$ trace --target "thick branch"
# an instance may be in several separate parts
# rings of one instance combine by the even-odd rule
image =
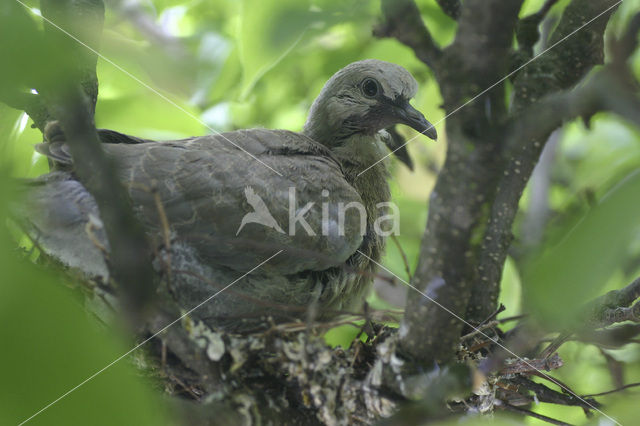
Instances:
[[[512,49],[513,37],[522,0],[509,1],[493,0],[466,0],[462,6],[458,29],[454,42],[445,50],[442,67],[447,79],[441,86],[447,110],[452,110],[461,105],[464,101],[474,97],[504,77],[510,69],[509,54]],[[501,92],[499,87],[490,91],[487,95],[492,101],[491,108],[499,108],[498,102],[504,105],[504,97],[500,98]],[[484,110],[485,106],[480,99],[469,106],[480,106]],[[496,114],[493,110],[490,114]]]
[[[631,306],[633,302],[640,298],[640,278],[638,278],[623,289],[611,291],[595,300],[589,304],[586,310],[587,321],[590,326],[603,327],[619,322],[628,321],[640,322],[640,304],[638,303]]]
[[[453,45],[446,49],[441,64],[446,71],[441,86],[447,112],[456,112],[447,121],[448,152],[446,161],[430,200],[428,222],[422,241],[420,260],[412,283],[429,297],[409,298],[401,331],[401,349],[404,354],[430,365],[434,362],[448,362],[453,355],[464,324],[445,309],[431,302],[430,298],[460,317],[464,317],[472,286],[477,280],[476,255],[490,203],[494,193],[499,172],[500,133],[505,111],[503,87],[499,87],[459,111],[459,105],[481,92],[509,69],[506,52],[510,50],[513,32],[521,2],[485,1],[471,0],[464,3],[457,37]]]
[[[518,23],[516,33],[520,51],[525,52],[526,56],[530,58],[533,54],[533,48],[540,38],[540,25],[547,15],[550,10],[559,0],[547,0],[539,11],[522,19]]]
[[[604,32],[610,17],[616,9],[617,0],[574,0],[565,10],[559,24],[549,40],[549,50],[542,56],[523,69],[514,82],[514,99],[513,110],[517,111],[536,102],[545,95],[572,87],[581,79],[596,65],[602,64],[604,60]]]
[[[61,59],[59,67],[51,66],[49,85],[41,89],[49,103],[51,112],[58,120],[63,130],[72,155],[77,175],[96,200],[110,245],[109,266],[114,277],[128,300],[136,309],[148,301],[153,290],[153,271],[150,261],[150,253],[144,233],[134,218],[127,193],[116,175],[114,165],[103,153],[93,120],[93,115],[98,89],[95,71],[96,58],[93,53],[56,28],[47,24],[48,37]],[[100,38],[104,8],[101,0],[65,1],[41,0],[43,16],[75,35],[79,39],[96,48]]]
[[[479,320],[496,308],[502,270],[512,238],[511,230],[520,198],[550,134],[566,119],[581,115],[579,109],[594,109],[594,105],[587,100],[582,101],[576,96],[559,97],[549,102],[556,104],[554,112],[560,116],[553,117],[548,112],[536,109],[543,115],[536,119],[533,114],[527,115],[536,122],[530,128],[536,127],[535,134],[519,130],[526,125],[516,124],[520,113],[528,106],[536,103],[546,95],[570,88],[583,78],[594,66],[603,62],[603,35],[609,18],[616,8],[612,9],[550,51],[523,69],[516,79],[514,85],[515,96],[512,108],[516,131],[510,132],[504,154],[505,162],[501,168],[503,172],[486,230],[479,265],[482,275],[482,283],[475,287],[468,313],[470,319]],[[615,0],[574,0],[566,9],[561,20],[550,41],[551,46],[615,4]],[[562,109],[564,102],[569,102],[574,109],[570,112]]]
[[[550,95],[521,113],[518,119],[514,121],[510,127],[508,138],[511,142],[510,148],[517,149],[516,145],[522,141],[536,141],[540,140],[567,121],[579,117],[589,118],[599,111],[607,111],[615,113],[640,127],[640,117],[637,113],[640,109],[640,100],[635,96],[628,86],[624,84],[612,68],[608,67],[592,76],[587,83],[573,90]]]
[[[93,118],[98,92],[98,82],[96,72],[97,56],[88,49],[54,26],[59,26],[77,38],[84,44],[95,50],[99,49],[104,17],[104,5],[102,0],[85,0],[63,1],[41,0],[42,15],[49,21],[45,21],[45,30],[54,44],[54,48],[58,48],[62,60],[67,62],[62,66],[70,71],[77,80],[89,101],[90,113]]]
[[[460,14],[461,5],[460,0],[437,0],[437,2],[445,14],[456,20],[459,18]]]
[[[17,90],[0,90],[0,101],[12,108],[26,112],[33,121],[36,127],[40,129],[43,133],[47,122],[52,120],[47,107],[40,95],[29,93],[21,92]]]
[[[381,38],[386,37],[393,37],[410,48],[413,49],[417,57],[427,65],[436,71],[438,59],[441,55],[440,49],[438,48],[425,25],[418,8],[413,0],[382,0],[382,12],[384,21],[374,28],[374,35]]]
[[[636,299],[640,298],[640,277],[623,289],[612,291],[588,303],[583,313],[575,318],[575,324],[568,330],[564,331],[545,348],[543,352],[547,357],[558,349],[561,345],[570,340],[574,334],[579,334],[591,338],[597,334],[592,333],[593,329],[603,328],[619,322],[631,321],[636,323],[640,323],[640,301],[629,307]],[[633,328],[625,331],[631,331],[631,335],[627,337],[629,339],[633,337],[635,332]],[[621,329],[622,333],[617,334],[618,339],[622,337],[625,333],[624,329]]]

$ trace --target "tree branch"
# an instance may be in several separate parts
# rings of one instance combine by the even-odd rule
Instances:
[[[460,0],[436,0],[443,12],[455,20],[459,19],[461,6]]]
[[[492,0],[466,0],[462,6],[458,28],[454,42],[446,49],[443,67],[447,72],[447,80],[442,89],[446,104],[451,103],[446,110],[457,108],[464,100],[475,96],[492,85],[503,77],[509,71],[509,53],[512,47],[513,34],[523,0],[508,1]],[[451,95],[447,95],[447,86],[451,86],[450,90],[459,87],[459,91],[453,91]],[[486,95],[490,96],[501,90],[493,90]],[[482,102],[476,102],[470,106],[479,105],[483,108]],[[493,102],[492,107],[498,108],[497,102]],[[504,97],[499,101],[504,105]]]
[[[47,122],[53,119],[50,114],[46,105],[40,95],[29,93],[21,92],[17,90],[8,89],[10,90],[0,90],[0,101],[12,108],[23,111],[28,114],[33,121],[35,126],[43,132]]]
[[[408,300],[401,330],[400,348],[404,355],[430,366],[435,362],[448,362],[453,357],[464,324],[450,312],[463,319],[478,272],[474,258],[480,242],[477,236],[481,235],[499,174],[500,133],[506,110],[504,103],[504,87],[500,86],[462,109],[458,107],[466,100],[474,97],[508,71],[507,53],[511,48],[513,32],[521,2],[504,2],[500,0],[471,0],[464,3],[458,33],[453,44],[446,49],[440,63],[442,70],[440,86],[448,113],[456,112],[447,119],[448,148],[446,161],[430,199],[428,220],[421,246],[421,256],[411,284],[442,306],[435,305],[428,298],[416,297]]]
[[[431,36],[421,17],[420,11],[413,0],[382,0],[381,9],[382,7],[383,22],[376,26],[373,31],[374,36],[381,38],[388,37],[393,37],[413,50],[418,58],[437,73],[438,61],[442,53]]]
[[[516,112],[536,102],[545,95],[572,87],[590,71],[594,66],[604,63],[604,32],[610,17],[616,10],[617,0],[574,0],[567,6],[557,27],[549,41],[549,50],[541,57],[524,68],[514,81],[514,99],[512,109]],[[555,47],[558,42],[562,44]]]
[[[45,27],[53,47],[60,58],[59,67],[51,66],[51,77],[46,87],[41,90],[53,115],[59,122],[63,130],[73,158],[75,170],[80,180],[94,197],[97,202],[110,246],[108,263],[112,274],[128,302],[132,304],[131,313],[140,313],[142,307],[148,303],[154,290],[154,275],[150,260],[150,252],[144,232],[135,219],[127,193],[116,175],[114,164],[104,155],[95,127],[93,117],[98,90],[97,78],[95,73],[96,55],[58,29],[47,23]],[[90,46],[97,48],[101,35],[104,7],[101,0],[63,1],[41,0],[43,16]]]
[[[539,414],[529,410],[506,403],[499,406],[505,410],[510,411],[529,416],[548,423],[561,426],[570,426],[569,424],[555,419],[550,417]]]
[[[622,289],[613,290],[589,303],[585,311],[586,319],[589,326],[600,328],[619,322],[628,320],[636,322],[640,322],[640,304],[637,303],[631,306],[633,302],[640,298],[640,277]]]
[[[475,320],[483,318],[496,307],[503,267],[512,238],[511,230],[518,208],[518,203],[549,136],[564,120],[574,117],[582,110],[593,109],[593,104],[574,95],[561,95],[548,101],[558,116],[553,117],[541,108],[536,109],[542,115],[537,119],[531,114],[526,114],[535,124],[518,124],[518,117],[526,107],[534,104],[547,95],[565,90],[575,85],[596,65],[602,63],[604,58],[603,37],[608,19],[616,8],[612,9],[564,41],[561,48],[552,49],[539,59],[531,63],[519,73],[514,82],[514,98],[511,113],[512,128],[518,129],[509,133],[503,154],[504,163],[500,168],[502,173],[484,237],[478,269],[482,270],[482,283],[474,288],[468,312],[468,318]],[[616,3],[616,0],[574,0],[566,9],[558,26],[550,40],[550,47],[560,41]],[[572,104],[572,112],[568,114],[563,108],[568,103]],[[529,126],[532,132],[521,130]],[[586,95],[593,97],[590,93],[580,92]]]
[[[63,1],[41,0],[41,9],[45,22],[45,32],[51,40],[54,47],[65,62],[62,67],[69,71],[80,85],[88,99],[89,114],[93,117],[98,93],[98,82],[96,72],[97,56],[78,42],[60,30],[57,26],[71,34],[83,43],[93,49],[98,50],[101,38],[104,16],[104,5],[102,0],[85,0]]]
[[[533,48],[540,38],[540,31],[539,27],[541,23],[546,17],[551,8],[559,1],[557,0],[547,0],[539,11],[520,20],[517,25],[516,36],[519,46],[519,51],[524,52],[528,58],[533,57]]]

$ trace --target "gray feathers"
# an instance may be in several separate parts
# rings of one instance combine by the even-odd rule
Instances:
[[[389,112],[375,114],[381,98],[410,100],[415,94],[418,86],[414,78],[403,68],[394,64],[372,59],[352,63],[332,76],[312,105],[303,133],[315,140],[328,146],[332,146],[356,133],[366,132],[370,135],[400,121]],[[367,98],[363,92],[361,85],[368,78],[374,79],[380,86],[379,97]],[[373,113],[373,121],[367,118]]]
[[[280,250],[284,252],[197,311],[197,315],[212,325],[240,329],[254,326],[264,314],[281,319],[304,316],[308,305],[317,301],[320,316],[330,316],[332,311],[361,304],[375,265],[357,251],[379,261],[384,247],[384,238],[374,232],[373,223],[384,211],[377,210],[378,203],[390,201],[385,163],[379,163],[358,179],[358,174],[388,153],[380,131],[400,122],[423,131],[429,123],[407,103],[417,90],[417,83],[406,70],[396,65],[376,60],[365,60],[347,66],[332,77],[313,104],[303,134],[282,130],[251,129],[173,141],[150,141],[107,130],[99,130],[105,153],[114,160],[120,180],[128,189],[135,211],[158,255],[154,264],[162,272],[166,258],[171,258],[173,275],[168,288],[185,310],[197,304]],[[50,158],[59,170],[36,180],[26,195],[21,211],[24,227],[46,252],[69,266],[91,275],[107,276],[104,258],[108,248],[94,199],[73,176],[73,161],[63,139],[39,145],[37,150]],[[336,207],[323,208],[356,202],[364,207],[365,233],[361,232],[360,212],[348,209],[342,219]],[[162,214],[168,219],[170,230],[162,228]],[[304,212],[305,224],[291,219]],[[166,232],[170,233],[171,247],[164,246]],[[278,175],[250,156],[254,156],[282,175]]]
[[[82,271],[90,276],[108,278],[108,273],[103,250],[108,251],[109,247],[95,201],[85,188],[67,172],[53,172],[32,181],[26,189],[20,204],[14,207],[14,218],[25,230],[39,247],[66,266]]]

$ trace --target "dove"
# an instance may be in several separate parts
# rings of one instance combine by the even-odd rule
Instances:
[[[311,106],[303,131],[248,129],[169,141],[153,141],[108,130],[98,130],[105,154],[114,160],[118,177],[130,195],[134,211],[155,250],[154,267],[164,277],[162,287],[186,311],[227,286],[225,290],[193,312],[193,316],[213,327],[237,331],[253,330],[277,322],[305,319],[311,309],[318,320],[361,307],[385,247],[385,227],[380,224],[389,218],[388,149],[400,146],[397,138],[385,130],[404,124],[434,140],[438,137],[433,125],[409,103],[419,89],[416,80],[402,66],[370,58],[347,65],[329,79]],[[109,280],[106,258],[110,249],[95,201],[74,175],[74,161],[59,130],[56,137],[47,137],[36,149],[49,158],[54,170],[30,182],[19,211],[19,222],[44,252],[66,266],[95,279]],[[399,150],[402,161],[411,166],[406,150]],[[165,244],[167,231],[170,238],[170,248]]]

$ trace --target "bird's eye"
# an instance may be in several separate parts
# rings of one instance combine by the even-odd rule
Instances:
[[[377,81],[371,78],[366,78],[362,83],[362,91],[364,95],[370,98],[371,98],[375,97],[378,93],[378,89],[379,90]]]

